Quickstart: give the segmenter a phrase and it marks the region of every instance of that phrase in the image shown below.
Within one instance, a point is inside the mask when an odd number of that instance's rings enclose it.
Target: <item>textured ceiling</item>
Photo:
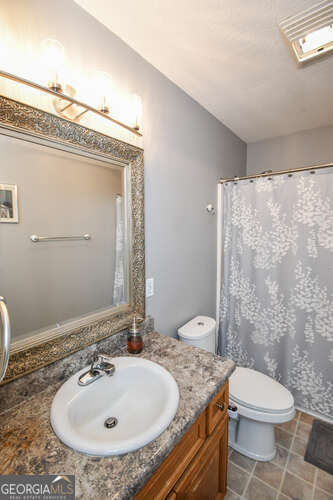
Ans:
[[[295,14],[314,4],[317,0],[139,0],[74,0],[117,35],[154,66],[191,96],[245,141],[250,142],[312,128],[333,124],[333,57],[328,57],[306,67],[298,68],[278,29],[278,24],[284,17]]]

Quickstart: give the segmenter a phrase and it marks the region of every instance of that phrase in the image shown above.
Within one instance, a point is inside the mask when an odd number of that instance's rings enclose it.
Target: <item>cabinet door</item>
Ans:
[[[181,441],[166,459],[152,477],[143,488],[136,496],[136,500],[161,500],[169,497],[168,494],[176,482],[181,476],[190,462],[204,444],[206,436],[206,411],[204,411],[186,434]],[[171,499],[177,498],[171,494]]]
[[[228,381],[227,381],[210,403],[207,409],[207,434],[210,435],[221,421],[224,419],[228,409],[228,402],[229,398],[228,391]]]
[[[228,421],[227,416],[218,426],[215,431],[207,441],[202,449],[195,458],[173,489],[177,500],[211,500],[222,499],[226,492],[227,443],[227,429]]]

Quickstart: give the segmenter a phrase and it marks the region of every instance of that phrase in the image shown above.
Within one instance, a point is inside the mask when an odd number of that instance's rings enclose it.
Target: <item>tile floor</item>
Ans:
[[[333,476],[310,464],[303,459],[312,424],[313,418],[305,413],[297,412],[294,420],[276,427],[277,456],[270,462],[257,462],[246,457],[229,448],[228,481],[228,490],[225,500],[285,500],[289,499],[298,500],[333,500]]]

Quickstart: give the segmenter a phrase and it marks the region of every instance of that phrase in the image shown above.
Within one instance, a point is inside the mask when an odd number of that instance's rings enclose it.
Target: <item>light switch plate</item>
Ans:
[[[146,279],[146,298],[150,297],[154,295],[154,278],[150,278]]]

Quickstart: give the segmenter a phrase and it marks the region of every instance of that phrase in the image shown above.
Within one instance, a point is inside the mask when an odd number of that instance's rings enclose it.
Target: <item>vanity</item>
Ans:
[[[144,348],[141,354],[135,356],[153,361],[168,370],[177,382],[180,398],[177,412],[167,429],[153,441],[136,451],[112,457],[95,457],[76,452],[62,443],[53,432],[50,422],[50,410],[54,396],[61,385],[72,375],[88,364],[94,351],[106,352],[111,356],[128,356],[126,345],[126,333],[122,332],[37,371],[0,387],[0,435],[1,461],[0,474],[75,474],[76,498],[116,499],[193,498],[210,498],[223,498],[226,486],[227,448],[227,417],[228,379],[235,367],[233,362],[152,331],[144,333]]]

